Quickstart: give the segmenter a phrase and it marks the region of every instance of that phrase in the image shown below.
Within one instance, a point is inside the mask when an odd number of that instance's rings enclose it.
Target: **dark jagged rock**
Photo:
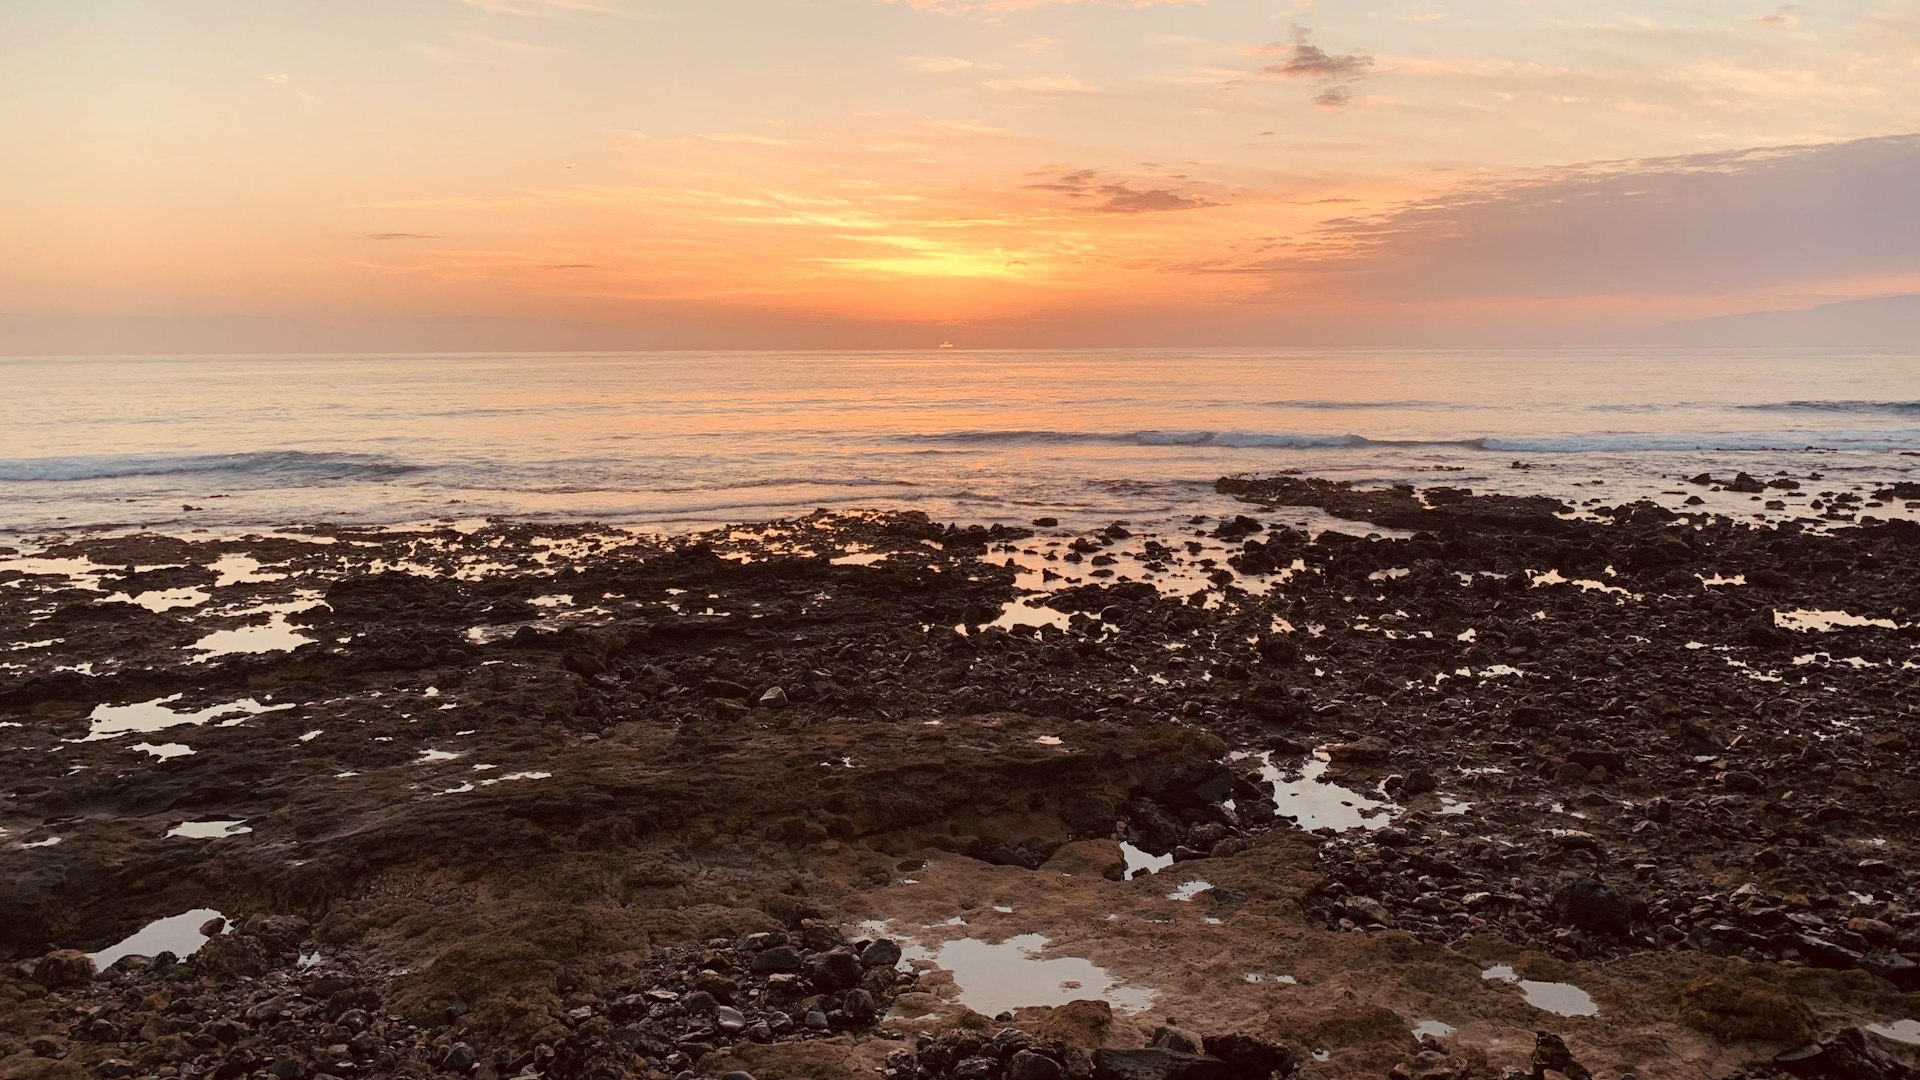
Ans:
[[[1553,912],[1556,919],[1565,925],[1589,932],[1617,936],[1625,935],[1631,930],[1633,907],[1631,902],[1605,883],[1594,879],[1580,878],[1563,883],[1553,896]]]

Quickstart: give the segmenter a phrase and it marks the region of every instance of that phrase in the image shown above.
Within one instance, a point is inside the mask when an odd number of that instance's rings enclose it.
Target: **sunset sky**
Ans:
[[[970,346],[1307,343],[1429,344],[1614,340],[1672,321],[1920,290],[1920,0],[1778,4],[1711,1],[1415,0],[335,0],[5,0],[0,18],[0,352],[909,346],[951,338]]]

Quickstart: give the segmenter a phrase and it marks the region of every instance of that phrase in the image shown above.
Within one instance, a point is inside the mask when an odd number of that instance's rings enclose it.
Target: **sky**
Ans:
[[[1920,291],[1920,0],[1780,4],[1729,0],[1381,0],[155,0],[3,0],[0,30],[0,353],[742,348],[1036,347],[1245,344],[1471,345],[1635,341],[1671,323]]]

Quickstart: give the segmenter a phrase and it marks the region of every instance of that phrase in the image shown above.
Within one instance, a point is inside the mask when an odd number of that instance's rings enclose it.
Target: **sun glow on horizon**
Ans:
[[[1303,8],[1277,21],[1255,0],[1167,3],[852,0],[818,11],[758,0],[699,6],[683,0],[402,0],[376,8],[206,0],[192,7],[23,0],[0,12],[0,90],[19,105],[0,119],[15,167],[0,166],[0,200],[15,257],[0,272],[8,297],[0,350],[85,344],[87,325],[128,320],[230,335],[234,322],[506,319],[625,327],[643,343],[916,340],[962,324],[1003,345],[1114,338],[1433,337],[1511,328],[1578,338],[1630,320],[1691,318],[1916,287],[1920,264],[1901,194],[1920,171],[1920,109],[1894,75],[1920,51],[1920,19],[1851,1],[1764,19],[1731,2],[1680,15],[1647,0],[1593,7],[1552,3],[1462,16],[1443,3],[1390,2],[1369,15]],[[1849,211],[1760,248],[1752,235],[1787,213],[1841,202]]]

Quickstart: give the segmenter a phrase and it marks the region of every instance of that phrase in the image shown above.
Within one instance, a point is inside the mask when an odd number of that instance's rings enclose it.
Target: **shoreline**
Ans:
[[[1228,1058],[1235,1032],[1288,1046],[1310,1076],[1529,1065],[1545,1029],[1599,1076],[1765,1076],[1775,1054],[1920,1017],[1920,911],[1913,894],[1920,779],[1909,764],[1920,526],[1906,520],[1920,491],[1757,475],[1691,486],[1694,519],[1653,503],[1577,505],[1452,490],[1357,489],[1301,477],[1220,481],[1239,513],[1198,515],[1177,531],[943,526],[915,513],[824,514],[673,539],[586,524],[315,531],[255,538],[109,534],[0,557],[0,771],[0,943],[12,963],[0,980],[0,1075],[244,1075],[285,1062],[290,1075],[705,1075],[1004,1075],[1021,1052],[1073,1075],[1174,1027]],[[125,962],[65,987],[41,956],[106,948],[156,918],[218,910],[240,926],[172,966]],[[968,1009],[986,974],[1043,967],[1007,993],[1061,1004],[996,1021]],[[1072,958],[1081,998],[1112,987],[1140,1010],[1065,1005],[1049,964]],[[970,970],[959,941],[1028,944]],[[1870,1053],[1913,1061],[1913,1046],[1869,1032]],[[1737,523],[1733,510],[1810,520]]]
[[[293,487],[315,503],[302,509],[259,497],[271,488],[238,488],[228,494],[176,490],[129,499],[81,500],[65,510],[95,513],[93,519],[35,517],[32,524],[0,525],[0,547],[144,532],[239,537],[289,528],[394,531],[503,524],[553,528],[588,523],[674,536],[713,531],[743,522],[784,520],[825,508],[840,514],[921,512],[938,519],[1019,525],[1036,516],[1054,516],[1069,526],[1093,530],[1114,519],[1169,525],[1216,494],[1215,473],[1201,467],[1145,480],[1056,477],[1042,490],[1015,490],[1005,477],[988,478],[979,492],[964,482],[952,491],[923,477],[836,487],[832,480],[796,499],[792,491],[760,500],[749,495],[808,486],[803,480],[706,489],[694,504],[649,507],[645,486],[592,492],[554,492],[452,488],[387,497],[374,491],[394,487],[384,483],[342,497],[342,489]],[[1447,484],[1562,499],[1575,507],[1649,500],[1681,513],[1695,511],[1688,497],[1706,496],[1706,511],[1742,520],[1775,521],[1807,514],[1809,503],[1824,495],[1863,494],[1886,484],[1914,483],[1920,451],[1826,449],[1809,446],[1801,450],[1739,450],[1511,455],[1493,452],[1487,462],[1313,460],[1309,451],[1301,464],[1227,472],[1232,476],[1322,477],[1364,486]],[[1745,493],[1689,483],[1702,469],[1725,476],[1751,470],[1765,482],[1779,476],[1808,478],[1806,491],[1774,492],[1752,503],[1781,502],[1781,506],[1749,505]],[[165,506],[118,521],[98,514],[100,505],[119,502]],[[21,493],[53,481],[14,481]],[[1228,513],[1231,507],[1217,503],[1199,512]],[[1892,516],[1914,517],[1914,507],[1900,506]]]

